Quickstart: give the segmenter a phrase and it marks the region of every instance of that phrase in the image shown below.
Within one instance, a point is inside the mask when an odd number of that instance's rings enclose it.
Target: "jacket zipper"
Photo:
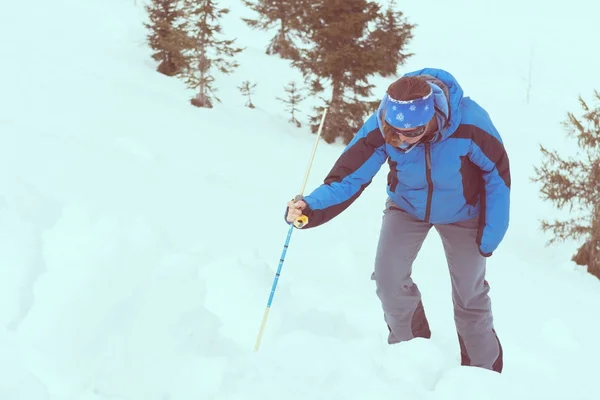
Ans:
[[[428,194],[427,198],[425,218],[425,222],[429,222],[430,218],[432,198],[434,188],[431,173],[431,164],[430,143],[426,141],[425,146],[425,155],[426,173],[426,177],[428,184]]]

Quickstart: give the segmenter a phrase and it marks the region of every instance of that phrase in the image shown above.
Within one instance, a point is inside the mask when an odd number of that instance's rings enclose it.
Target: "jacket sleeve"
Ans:
[[[476,128],[473,134],[469,157],[482,171],[483,189],[480,198],[480,226],[477,238],[477,242],[481,254],[486,257],[491,256],[494,250],[499,246],[507,231],[509,223],[510,203],[510,188],[511,182],[509,160],[501,138],[498,132],[493,128],[486,131]]]
[[[306,229],[318,226],[337,216],[353,203],[370,183],[387,158],[384,138],[378,126],[376,114],[373,114],[365,123],[345,149],[334,165],[322,184],[303,199],[309,205],[303,212],[308,218],[308,223],[301,229]]]

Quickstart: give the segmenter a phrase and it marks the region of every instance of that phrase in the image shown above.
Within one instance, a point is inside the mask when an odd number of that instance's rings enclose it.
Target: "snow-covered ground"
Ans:
[[[385,171],[381,171],[372,185],[352,207],[329,224],[310,231],[294,231],[259,353],[252,351],[288,228],[282,219],[285,203],[300,190],[314,138],[305,127],[296,129],[276,97],[284,97],[283,85],[301,77],[286,61],[263,54],[272,33],[251,31],[239,18],[250,13],[238,0],[220,2],[233,10],[224,23],[224,32],[247,48],[239,57],[241,68],[216,82],[223,102],[210,110],[189,106],[190,91],[181,82],[156,73],[145,42],[143,1],[121,0],[32,0],[5,4],[0,17],[0,92],[0,400],[350,399],[384,398],[441,400],[474,399],[598,399],[597,367],[600,356],[600,282],[570,261],[576,242],[544,247],[549,237],[539,232],[539,218],[559,216],[550,203],[540,202],[537,186],[529,181],[540,158],[538,143],[568,151],[575,149],[560,125],[568,110],[579,113],[578,94],[591,101],[594,88],[600,89],[596,20],[600,6],[591,0],[552,5],[518,1],[494,3],[460,0],[399,3],[409,20],[418,24],[410,50],[417,53],[399,72],[430,66],[448,69],[460,80],[465,92],[487,108],[503,136],[512,165],[512,220],[508,235],[488,264],[496,327],[506,353],[504,374],[460,366],[445,259],[437,233],[432,231],[415,263],[414,276],[421,288],[434,337],[390,346],[371,275],[385,192]],[[306,191],[318,185],[344,147],[320,143]],[[237,88],[245,80],[256,82],[255,109],[246,108]],[[378,97],[392,80],[377,78]],[[301,107],[311,113],[309,99]]]

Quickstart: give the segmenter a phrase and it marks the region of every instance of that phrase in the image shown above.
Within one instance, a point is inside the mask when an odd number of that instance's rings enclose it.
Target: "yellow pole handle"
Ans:
[[[301,215],[301,216],[297,218],[294,222],[294,226],[299,229],[305,226],[308,222],[308,217],[305,215]]]

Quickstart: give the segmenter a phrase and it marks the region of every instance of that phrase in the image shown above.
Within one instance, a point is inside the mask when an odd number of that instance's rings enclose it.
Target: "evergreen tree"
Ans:
[[[244,50],[234,46],[235,40],[218,39],[217,35],[221,34],[222,28],[219,21],[225,14],[229,13],[229,8],[217,8],[217,2],[213,0],[185,0],[185,11],[189,21],[188,30],[194,40],[195,44],[189,55],[185,73],[186,83],[190,88],[198,90],[197,96],[190,101],[194,106],[212,108],[214,100],[221,101],[215,95],[217,89],[213,86],[216,71],[225,74],[231,74],[239,65],[235,60],[235,55]]]
[[[294,114],[300,110],[296,106],[307,97],[302,95],[294,82],[289,82],[284,88],[285,92],[289,95],[287,99],[277,97],[277,99],[281,101],[286,104],[286,111],[291,112],[291,117],[289,122],[295,123],[297,127],[301,127],[301,124]]]
[[[251,84],[251,82],[249,81],[244,81],[241,86],[238,87],[242,94],[243,95],[248,97],[248,101],[244,105],[250,108],[255,108],[254,104],[253,104],[251,99],[251,95],[254,94],[253,90],[256,86],[256,84]]]
[[[304,30],[300,22],[303,15],[307,7],[310,7],[310,1],[306,0],[243,0],[244,4],[260,15],[257,19],[242,18],[250,27],[261,30],[269,30],[274,27],[278,26],[277,34],[272,38],[266,50],[266,54],[279,54],[281,58],[288,59],[295,59],[298,55],[298,51],[293,40],[302,38],[304,34]]]
[[[389,6],[384,13],[380,13],[376,20],[376,28],[367,39],[367,46],[374,52],[368,56],[368,60],[378,62],[374,67],[378,69],[378,73],[382,76],[391,76],[396,74],[398,66],[404,64],[405,60],[414,55],[413,53],[408,53],[404,52],[405,45],[413,38],[412,31],[417,25],[405,22],[404,14],[400,11],[395,11],[396,3],[392,0]],[[386,60],[389,62],[380,63],[381,60]],[[364,61],[367,66],[368,61]]]
[[[583,99],[579,97],[580,104],[583,109],[583,120],[578,119],[574,114],[569,112],[567,120],[563,123],[569,136],[576,137],[581,157],[564,159],[555,151],[550,151],[540,145],[541,150],[544,160],[541,167],[535,167],[536,176],[531,180],[542,183],[541,192],[543,199],[552,201],[559,209],[569,206],[570,214],[575,216],[567,220],[550,222],[543,220],[541,226],[543,231],[551,230],[555,235],[547,244],[568,239],[583,239],[584,243],[572,259],[579,264],[587,266],[590,273],[600,278],[600,104],[592,110]],[[600,93],[595,91],[596,100],[600,102]]]
[[[299,51],[299,56],[292,63],[302,71],[305,78],[311,82],[311,94],[316,95],[324,91],[324,80],[332,90],[327,98],[323,98],[329,108],[328,115],[322,133],[324,140],[330,143],[340,136],[347,144],[363,123],[364,117],[376,108],[378,101],[364,101],[363,99],[372,95],[373,85],[368,83],[368,78],[373,75],[392,76],[411,54],[406,54],[402,51],[412,37],[412,29],[416,26],[404,22],[402,13],[393,10],[393,1],[388,10],[382,13],[379,4],[366,0],[316,0],[302,18],[302,25],[307,28],[310,47]],[[311,117],[312,133],[317,131],[321,115]]]
[[[154,0],[149,4],[144,5],[145,9],[148,13],[150,23],[144,23],[144,26],[151,31],[147,36],[148,43],[154,52],[151,57],[159,63],[157,71],[168,76],[173,76],[179,73],[185,65],[185,60],[182,52],[191,46],[190,40],[185,31],[184,26],[185,23],[181,0]]]

